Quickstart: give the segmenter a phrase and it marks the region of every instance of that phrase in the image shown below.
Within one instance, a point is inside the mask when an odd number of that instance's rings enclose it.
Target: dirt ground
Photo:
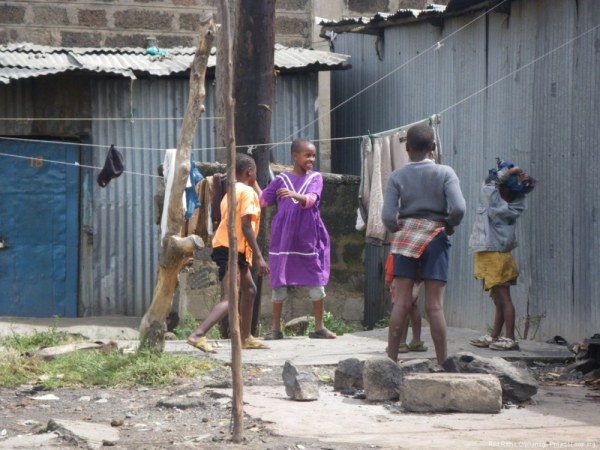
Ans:
[[[0,449],[3,441],[16,436],[45,432],[50,419],[58,419],[87,422],[93,424],[111,425],[119,429],[119,439],[115,442],[105,442],[104,445],[116,449],[135,449],[140,450],[182,448],[209,449],[223,449],[242,448],[279,450],[290,449],[360,449],[374,447],[355,446],[344,443],[339,445],[274,435],[269,428],[269,424],[245,415],[244,422],[243,443],[236,445],[231,442],[231,398],[222,393],[222,388],[231,388],[231,373],[229,367],[223,366],[200,378],[181,380],[162,388],[108,389],[104,388],[86,389],[63,389],[41,392],[30,386],[22,386],[16,389],[0,389]],[[283,386],[280,371],[248,365],[244,372],[244,386]],[[86,448],[83,444],[63,440],[59,447],[65,449]],[[333,376],[333,368],[313,368],[317,373]],[[47,400],[36,400],[50,396]]]
[[[238,448],[282,450],[293,449],[311,449],[354,450],[372,448],[385,448],[375,445],[343,442],[337,443],[283,436],[274,434],[272,424],[263,422],[257,418],[245,415],[244,426],[244,442],[240,445],[231,443],[231,395],[224,394],[231,386],[231,374],[228,366],[221,366],[202,378],[180,380],[164,388],[108,389],[63,389],[38,393],[32,386],[22,386],[16,389],[0,389],[0,448],[5,448],[1,444],[14,436],[45,432],[50,419],[72,420],[113,427],[118,430],[119,440],[105,440],[103,447],[140,450],[182,448],[209,449],[233,449]],[[275,368],[246,365],[244,372],[244,385],[249,390],[259,386],[280,387],[284,390],[280,370]],[[543,387],[553,395],[569,396],[568,385],[575,386],[574,382],[557,382],[550,374],[559,372],[560,367],[548,366],[537,366],[533,371]],[[334,377],[334,367],[310,367],[313,372],[322,377]],[[61,439],[59,449],[87,448],[84,444]],[[589,402],[599,404],[598,391],[590,391]],[[332,391],[332,384],[323,384],[320,389]],[[389,404],[390,411],[394,409],[394,404]],[[579,386],[572,389],[583,389]]]

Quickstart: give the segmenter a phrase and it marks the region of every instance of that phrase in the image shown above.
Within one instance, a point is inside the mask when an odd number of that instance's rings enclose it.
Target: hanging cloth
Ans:
[[[123,155],[112,144],[107,154],[104,166],[97,178],[97,182],[103,189],[113,179],[119,177],[123,172],[125,167]]]
[[[425,122],[430,124],[434,129],[434,134],[436,142],[436,149],[431,158],[439,162],[439,151],[440,147],[439,136],[436,129],[439,122],[439,115],[431,118],[391,130],[373,135],[363,136],[361,143],[361,183],[359,189],[359,211],[360,219],[366,223],[366,240],[374,244],[389,243],[391,237],[384,225],[381,218],[381,212],[383,205],[384,192],[390,175],[393,171],[402,167],[410,161],[406,149],[406,134],[409,128],[419,123]]]
[[[185,221],[189,220],[192,216],[195,209],[199,208],[200,204],[196,188],[197,183],[201,181],[203,177],[197,167],[194,160],[193,155],[190,154],[190,170],[188,179],[185,190],[186,204]]]

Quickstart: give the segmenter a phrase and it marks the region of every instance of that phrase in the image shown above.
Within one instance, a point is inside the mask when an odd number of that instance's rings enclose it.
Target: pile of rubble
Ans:
[[[543,366],[538,364],[537,370],[540,374],[539,378],[541,382],[550,384],[567,385],[573,384],[589,386],[594,389],[600,390],[600,332],[578,343],[568,345],[568,347],[574,354],[574,361],[564,366],[558,367],[551,367],[550,370],[544,370]]]
[[[443,369],[426,359],[410,360],[397,364],[387,357],[374,358],[363,361],[353,358],[340,361],[335,371],[334,389],[343,395],[371,402],[400,402],[402,409],[408,412],[428,412],[499,413],[503,406],[512,405],[520,405],[528,401],[537,393],[538,383],[525,367],[513,364],[499,357],[485,358],[469,352],[458,352],[447,359],[443,365]],[[313,401],[319,398],[318,379],[314,374],[298,371],[292,363],[287,360],[282,373],[287,394],[291,399],[299,401]]]

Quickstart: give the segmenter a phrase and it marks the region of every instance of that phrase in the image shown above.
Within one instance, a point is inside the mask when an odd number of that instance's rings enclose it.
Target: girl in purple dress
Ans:
[[[260,196],[261,208],[277,201],[277,212],[272,220],[269,252],[270,284],[272,291],[272,331],[264,338],[270,340],[283,339],[280,322],[284,300],[288,297],[288,286],[300,286],[307,287],[314,307],[315,331],[309,334],[309,338],[332,339],[337,336],[323,325],[325,287],[328,283],[330,268],[330,251],[329,236],[318,210],[323,186],[323,179],[321,174],[312,170],[316,155],[315,145],[305,139],[295,139],[291,147],[291,154],[294,164],[292,171],[279,174],[266,188]]]

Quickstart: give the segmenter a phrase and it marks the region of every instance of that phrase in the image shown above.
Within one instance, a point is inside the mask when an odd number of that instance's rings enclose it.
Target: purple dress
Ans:
[[[318,210],[324,180],[319,172],[310,171],[300,177],[289,172],[281,173],[266,187],[261,196],[263,204],[270,204],[277,201],[277,211],[271,223],[271,232],[269,250],[270,284],[272,289],[284,286],[324,286],[328,284],[330,269],[330,249],[329,236]],[[316,194],[316,202],[309,208],[305,208],[295,199],[277,199],[276,191],[281,188],[286,188],[302,195],[311,194]]]

